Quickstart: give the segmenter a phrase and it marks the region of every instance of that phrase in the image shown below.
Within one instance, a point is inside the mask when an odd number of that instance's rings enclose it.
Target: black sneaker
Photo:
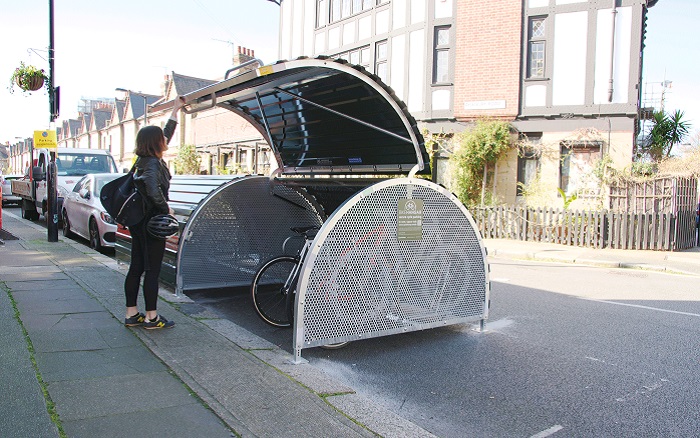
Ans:
[[[150,321],[152,320],[145,319],[143,326],[146,329],[155,329],[170,328],[174,326],[174,321],[169,321],[160,315],[158,315],[156,320]]]
[[[127,327],[138,326],[143,324],[145,320],[146,319],[144,314],[142,313],[137,313],[137,314],[131,317],[125,319],[124,325]]]

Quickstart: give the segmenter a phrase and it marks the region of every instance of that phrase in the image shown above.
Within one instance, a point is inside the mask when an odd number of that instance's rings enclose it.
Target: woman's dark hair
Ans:
[[[134,151],[135,154],[139,156],[157,156],[163,150],[163,146],[165,142],[164,138],[164,134],[161,128],[157,126],[146,126],[139,130],[136,137],[136,145]]]

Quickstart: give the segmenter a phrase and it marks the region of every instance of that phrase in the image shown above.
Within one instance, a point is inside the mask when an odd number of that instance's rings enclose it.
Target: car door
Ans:
[[[86,176],[76,184],[77,193],[75,193],[74,206],[74,214],[71,219],[71,225],[76,233],[86,238],[88,235],[88,225],[91,208],[89,203],[89,199],[84,199],[83,194],[91,194],[91,188],[94,181],[88,176]]]

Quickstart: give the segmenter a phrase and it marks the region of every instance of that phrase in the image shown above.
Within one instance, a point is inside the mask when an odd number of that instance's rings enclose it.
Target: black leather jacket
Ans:
[[[145,196],[148,208],[147,216],[153,216],[159,214],[169,214],[169,208],[168,203],[169,199],[169,191],[171,175],[167,166],[161,159],[151,156],[139,156],[135,163],[135,167],[134,180],[138,188]],[[164,135],[168,144],[173,135],[178,122],[169,118],[164,129]]]
[[[145,197],[147,203],[149,216],[169,213],[168,196],[171,176],[169,170],[164,162],[160,158],[149,156],[139,156],[135,164],[135,169],[134,180],[139,190]]]

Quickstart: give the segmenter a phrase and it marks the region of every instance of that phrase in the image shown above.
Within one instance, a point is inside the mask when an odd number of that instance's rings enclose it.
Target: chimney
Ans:
[[[254,51],[245,47],[237,46],[237,52],[233,58],[233,66],[237,66],[246,62],[254,59]],[[234,72],[233,75],[236,75],[247,71],[251,71],[258,67],[255,63],[251,64],[251,65],[244,67],[240,70]]]
[[[161,96],[165,96],[168,90],[169,85],[172,80],[171,76],[169,74],[165,74],[163,80],[161,87]]]

